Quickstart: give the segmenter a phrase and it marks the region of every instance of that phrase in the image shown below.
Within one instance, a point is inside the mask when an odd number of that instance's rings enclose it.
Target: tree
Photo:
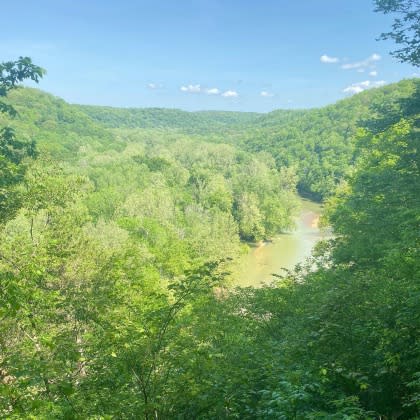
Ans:
[[[380,39],[392,39],[398,44],[402,45],[402,48],[396,50],[390,53],[401,62],[408,62],[415,66],[420,66],[420,0],[375,0],[376,7],[375,11],[386,14],[393,13],[397,14],[401,17],[396,17],[392,26],[392,31],[381,34]]]
[[[18,195],[12,189],[15,185],[21,181],[24,173],[24,168],[21,164],[25,157],[35,157],[36,151],[34,142],[24,142],[17,139],[14,130],[9,127],[4,127],[0,129],[0,220],[4,220],[12,215],[18,206]],[[18,61],[12,61],[0,63],[0,98],[5,98],[10,91],[16,88],[20,82],[29,79],[38,82],[45,72],[41,67],[34,65],[29,57],[19,57]],[[4,113],[11,117],[15,117],[18,113],[13,106],[0,99],[0,113]]]

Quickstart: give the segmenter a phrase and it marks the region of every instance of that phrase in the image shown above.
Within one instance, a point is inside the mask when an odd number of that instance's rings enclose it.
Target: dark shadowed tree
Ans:
[[[0,221],[6,220],[14,211],[18,206],[18,195],[12,190],[15,185],[21,181],[24,173],[24,167],[21,163],[25,157],[34,157],[36,153],[34,142],[26,142],[18,140],[13,129],[9,127],[0,127]],[[1,99],[7,96],[8,92],[16,88],[20,82],[28,79],[38,82],[45,72],[41,67],[34,65],[29,57],[19,57],[18,61],[12,61],[0,63],[0,112],[12,117],[17,115],[15,108]]]
[[[420,0],[375,0],[376,11],[386,14],[395,14],[397,15],[392,26],[392,31],[382,33],[379,39],[392,39],[402,47],[390,53],[401,62],[407,62],[415,66],[420,66]]]

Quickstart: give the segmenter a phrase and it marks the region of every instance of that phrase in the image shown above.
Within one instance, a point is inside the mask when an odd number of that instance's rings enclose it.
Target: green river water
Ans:
[[[272,242],[267,242],[250,247],[249,251],[239,259],[232,270],[232,286],[253,286],[257,287],[264,283],[269,282],[273,279],[272,274],[284,274],[282,268],[291,269],[298,263],[302,262],[309,256],[316,242],[325,237],[326,233],[322,232],[318,227],[318,220],[322,210],[321,205],[301,198],[301,208],[299,216],[296,221],[296,229],[289,233],[281,234],[274,238]]]

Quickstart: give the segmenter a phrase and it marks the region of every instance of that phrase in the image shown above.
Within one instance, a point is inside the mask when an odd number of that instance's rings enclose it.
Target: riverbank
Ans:
[[[322,205],[302,198],[300,213],[296,220],[296,229],[290,232],[278,235],[270,241],[261,241],[260,243],[252,244],[244,255],[233,264],[231,277],[230,281],[232,286],[241,286],[245,287],[249,286],[258,287],[265,283],[269,283],[273,278],[272,274],[280,274],[284,273],[284,269],[288,270],[293,268],[297,264],[302,262],[309,257],[314,246],[319,240],[323,239],[324,235],[319,228],[319,221],[322,210]]]

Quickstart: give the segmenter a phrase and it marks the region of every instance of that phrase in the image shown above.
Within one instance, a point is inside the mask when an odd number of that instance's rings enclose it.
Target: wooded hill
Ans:
[[[174,109],[144,108],[118,108],[67,104],[63,101],[40,91],[29,89],[21,89],[12,93],[10,100],[18,110],[24,111],[20,120],[14,122],[24,136],[35,139],[40,146],[60,157],[74,158],[82,145],[101,150],[111,148],[121,151],[121,131],[132,140],[137,136],[153,135],[163,130],[168,137],[172,134],[215,143],[226,143],[249,152],[268,152],[275,160],[277,167],[293,167],[298,175],[298,189],[301,194],[320,200],[331,195],[340,181],[354,163],[354,140],[357,130],[361,127],[372,124],[386,113],[397,119],[402,115],[398,103],[411,97],[418,87],[418,79],[412,79],[366,91],[323,108],[306,110],[278,110],[267,114],[211,111],[189,112]]]

